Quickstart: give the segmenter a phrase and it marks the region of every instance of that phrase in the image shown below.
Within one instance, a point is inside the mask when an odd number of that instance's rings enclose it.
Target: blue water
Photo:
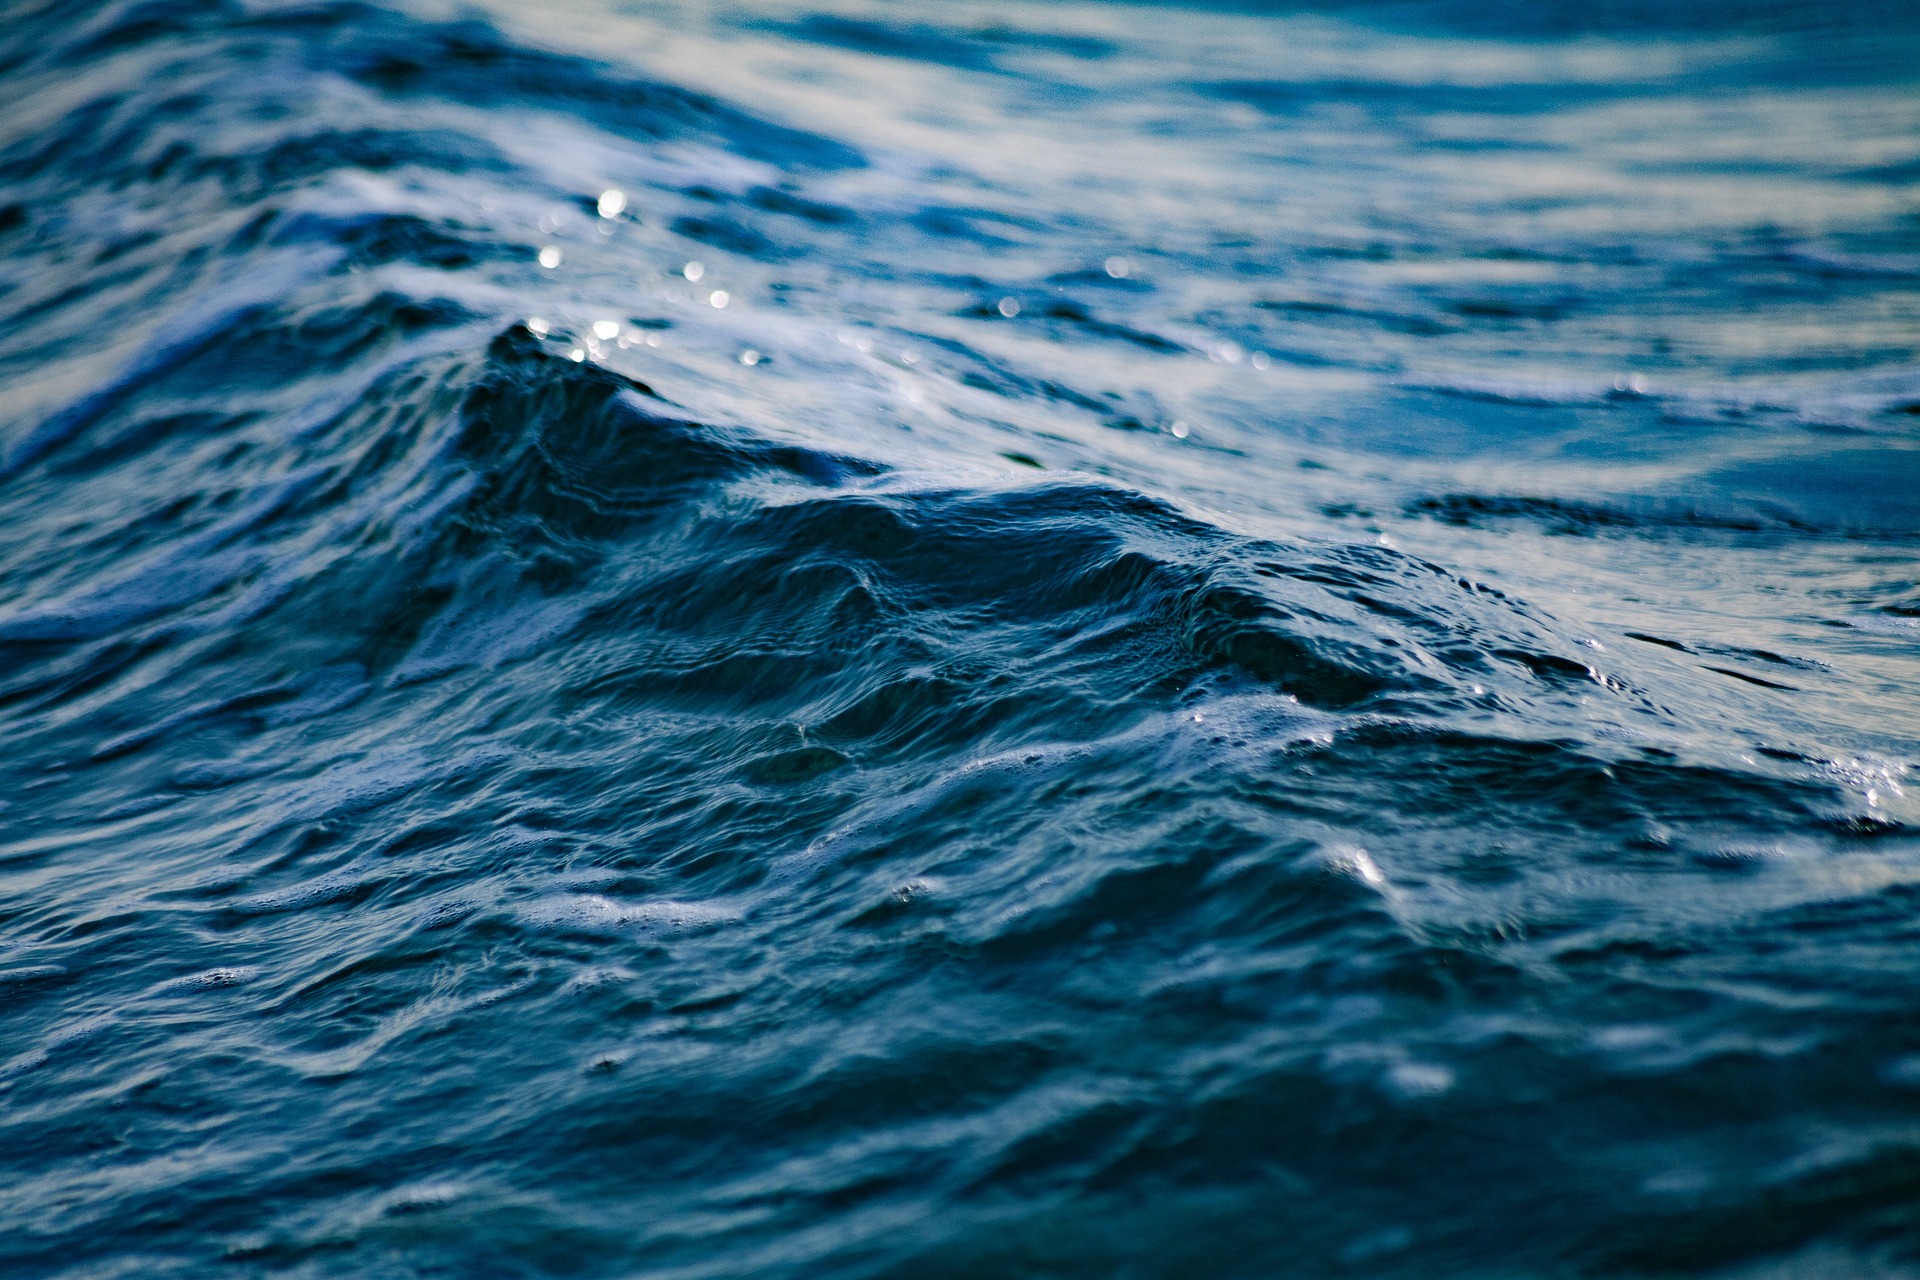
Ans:
[[[1920,8],[1721,0],[1210,5],[633,0],[399,5],[19,0],[0,26],[0,1265],[6,1277],[1891,1277],[1920,1273]]]

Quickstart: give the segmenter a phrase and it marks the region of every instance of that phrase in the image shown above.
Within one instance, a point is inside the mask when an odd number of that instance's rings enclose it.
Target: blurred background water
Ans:
[[[1750,0],[1205,4],[545,0],[487,5],[19,2],[0,26],[0,1254],[8,1276],[1891,1276],[1920,1274],[1920,363],[1920,9]]]

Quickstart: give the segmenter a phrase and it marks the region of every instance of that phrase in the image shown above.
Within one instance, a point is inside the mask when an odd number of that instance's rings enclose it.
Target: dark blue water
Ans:
[[[1920,1276],[1920,11],[1907,3],[891,4],[635,0],[403,6],[20,0],[0,25],[0,1263],[7,1277]]]

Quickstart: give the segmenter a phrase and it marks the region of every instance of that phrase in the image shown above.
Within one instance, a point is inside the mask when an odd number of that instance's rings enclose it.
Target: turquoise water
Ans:
[[[1904,4],[786,5],[17,4],[0,37],[0,1263],[8,1276],[1900,1276],[1920,1273],[1920,798],[1920,16]]]

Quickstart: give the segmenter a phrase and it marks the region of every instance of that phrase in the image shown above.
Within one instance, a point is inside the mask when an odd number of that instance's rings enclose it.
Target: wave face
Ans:
[[[8,1276],[1899,1276],[1920,1269],[1920,797],[1920,24],[1911,5],[1364,3],[1330,6],[505,4],[492,11],[200,0],[25,3],[0,33],[0,1262]]]

